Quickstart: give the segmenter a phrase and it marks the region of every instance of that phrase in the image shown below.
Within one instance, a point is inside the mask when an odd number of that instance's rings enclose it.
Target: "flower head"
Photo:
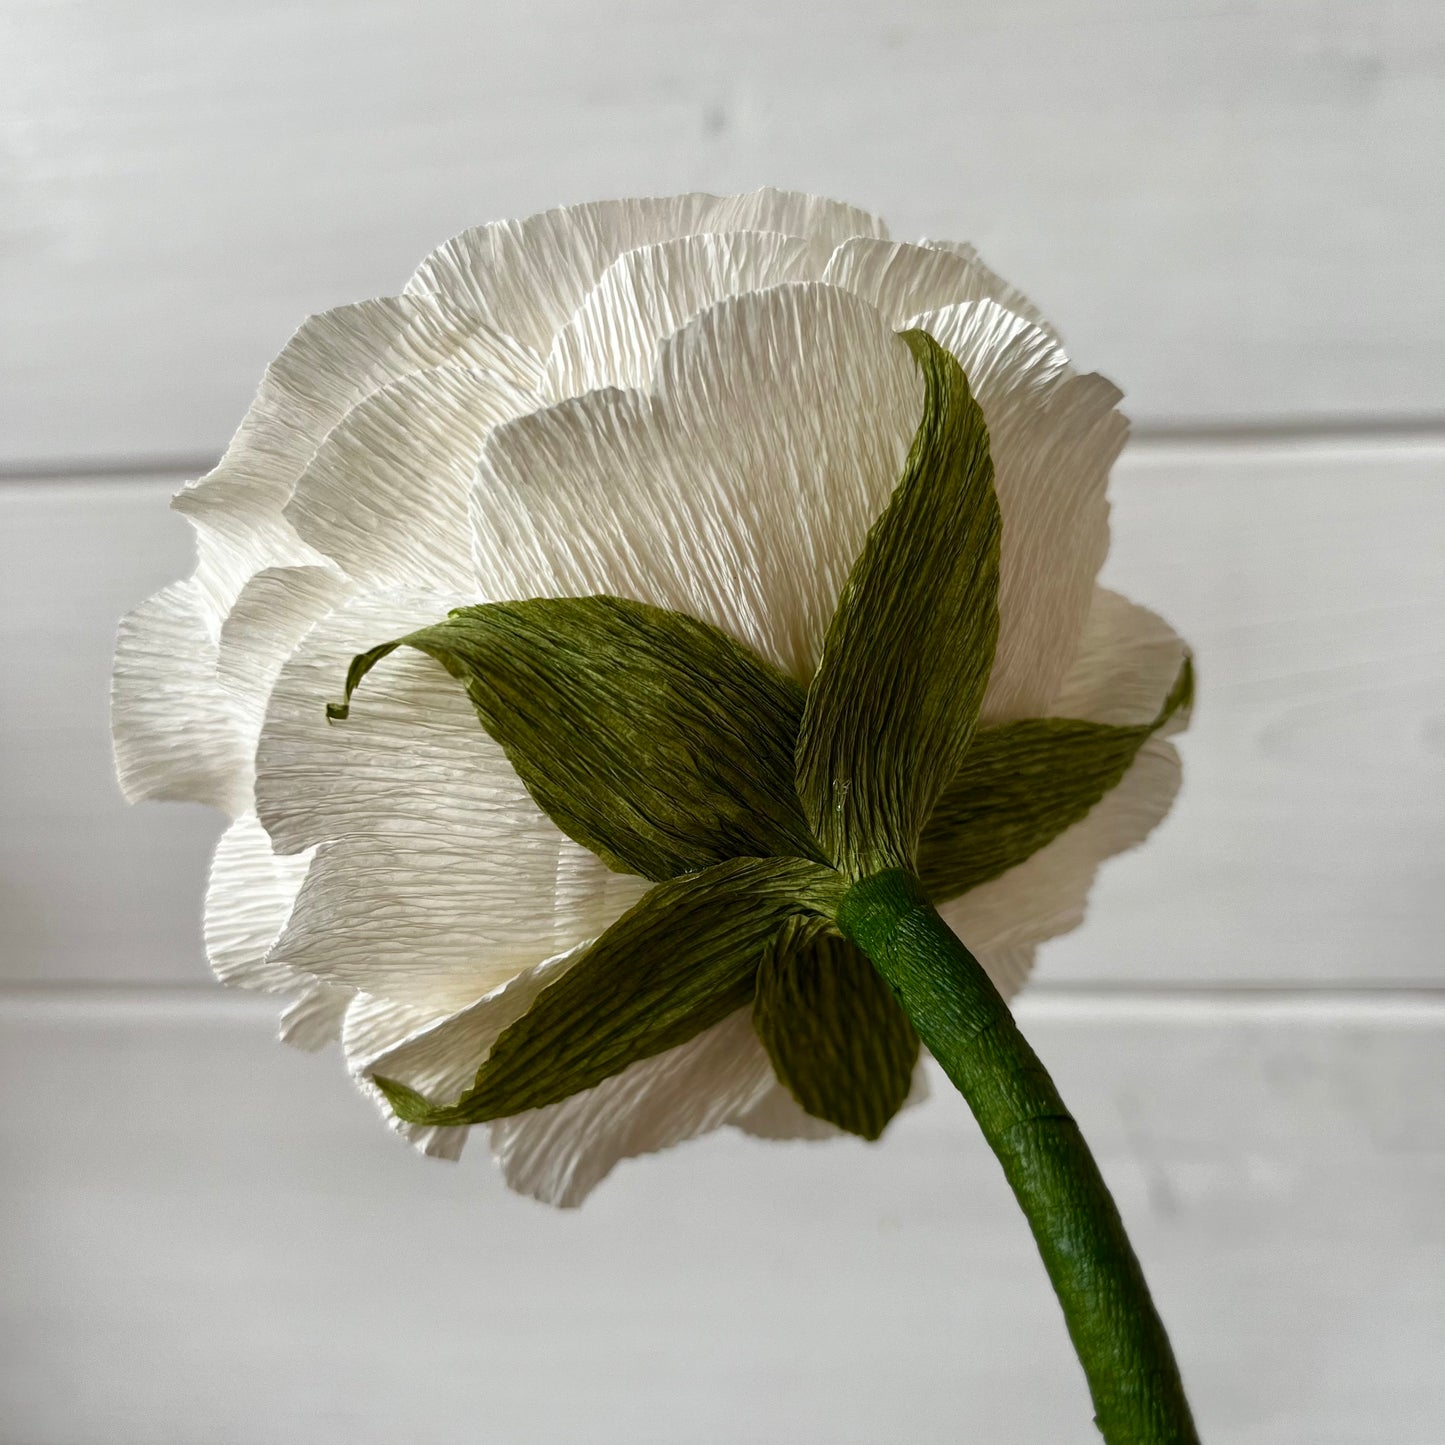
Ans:
[[[1172,801],[1179,765],[1165,734],[1187,711],[1183,646],[1163,622],[1094,582],[1107,547],[1107,475],[1127,433],[1111,383],[1072,369],[1053,330],[966,246],[893,243],[873,216],[817,198],[769,191],[584,205],[466,232],[427,258],[403,294],[312,317],[276,360],[221,464],[175,498],[198,532],[197,572],[146,602],[121,625],[114,698],[117,765],[128,796],[208,801],[231,814],[207,894],[206,947],[222,981],[288,996],[282,1037],[309,1048],[339,1036],[350,1071],[425,1152],[454,1157],[479,1121],[513,1186],[559,1203],[577,1202],[619,1159],[729,1124],[769,1137],[879,1133],[910,1093],[919,1043],[881,980],[829,923],[830,878],[907,853],[932,898],[1007,994],[1025,979],[1038,942],[1078,925],[1097,864],[1142,839]],[[894,667],[976,693],[967,724],[940,743],[924,717],[887,718]],[[854,779],[879,734],[909,731],[902,824]],[[931,566],[953,612],[892,608]]]

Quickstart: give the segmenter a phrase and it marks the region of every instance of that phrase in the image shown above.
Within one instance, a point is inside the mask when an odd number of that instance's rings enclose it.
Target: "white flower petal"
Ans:
[[[752,1027],[750,1009],[742,1009],[687,1043],[652,1058],[641,1060],[598,1086],[548,1107],[491,1123],[492,1149],[511,1188],[559,1207],[575,1207],[624,1158],[669,1147],[719,1127],[752,1109],[772,1086],[774,1078],[768,1058]]]
[[[490,836],[449,841],[423,834],[393,842],[373,837],[351,838],[320,846],[292,919],[276,947],[274,958],[316,976],[382,995],[387,1001],[450,1013],[465,1007],[554,950],[561,921],[541,913],[550,906],[544,869],[518,867],[511,891],[507,887],[507,858],[494,856],[482,867],[470,866],[473,848],[500,854],[504,844],[493,829]],[[622,910],[613,903],[605,878],[600,879],[593,910],[609,924]]]
[[[646,881],[609,871],[590,853],[565,838],[539,812],[538,816],[556,836],[519,837],[496,817],[468,820],[459,834],[446,827],[390,828],[383,823],[370,832],[319,846],[291,918],[272,954],[272,961],[397,1002],[420,1004],[450,1011],[465,1007],[534,964],[604,930],[643,894]]]
[[[204,936],[209,961],[217,978],[227,985],[293,995],[279,1019],[280,1041],[313,1052],[336,1040],[351,990],[317,982],[267,957],[291,912],[309,862],[308,855],[281,856],[273,852],[269,838],[253,814],[238,819],[220,840],[213,861],[206,902]]]
[[[392,1128],[432,1157],[458,1158],[470,1129],[417,1126],[400,1122],[371,1078],[372,1071],[407,1084],[433,1100],[450,1101],[469,1087],[502,1031],[528,1011],[538,994],[581,957],[586,945],[531,967],[494,992],[461,1010],[446,1010],[432,1003],[400,1004],[359,994],[347,1012],[342,1038],[349,1069]]]
[[[305,988],[280,1016],[279,1039],[288,1046],[314,1053],[339,1039],[343,1020],[349,1004],[354,995],[352,990],[339,986],[317,983]]]
[[[402,1002],[363,993],[353,994],[346,1013],[341,1039],[348,1067],[359,1076],[364,1075],[375,1061],[417,1036],[433,1031],[442,1023],[451,1023],[470,1014],[472,1006],[462,1009],[439,1001],[419,1002]],[[454,1093],[469,1082],[482,1055],[478,1056]]]
[[[309,854],[282,856],[273,851],[269,837],[253,813],[238,818],[220,839],[212,863],[205,905],[204,942],[215,977],[229,985],[272,992],[291,992],[312,982],[283,964],[268,961],[267,956],[286,925],[310,862]]]
[[[595,856],[565,837],[538,809],[498,745],[483,731],[463,688],[433,660],[406,648],[379,663],[357,693],[347,722],[328,723],[324,704],[339,697],[352,655],[443,616],[458,600],[440,595],[388,594],[356,600],[317,624],[276,680],[258,754],[257,811],[282,853],[320,844],[273,961],[395,1001],[461,1008],[526,968],[600,934],[646,890],[643,880],[609,871]]]
[[[477,315],[447,299],[417,296],[366,301],[308,318],[268,369],[254,402],[217,468],[179,493],[172,504],[191,519],[198,532],[198,578],[212,622],[217,624],[249,577],[265,567],[311,565],[325,561],[297,536],[282,512],[297,479],[331,429],[360,401],[396,378],[455,359],[490,373],[523,390],[535,389],[541,362],[512,340],[487,327]]]
[[[763,187],[756,191],[730,196],[701,196],[702,224],[688,229],[714,232],[767,231],[802,237],[812,242],[820,254],[819,266],[846,237],[861,235],[887,238],[887,227],[879,217],[852,205],[805,193]],[[667,239],[660,235],[653,239]]]
[[[197,584],[193,579],[166,587],[128,614],[120,624],[112,686],[112,727],[117,774],[123,794],[132,802],[144,799],[192,801],[214,805],[235,818],[250,809],[250,761],[242,738],[232,722],[229,703],[216,676],[217,650]]]
[[[896,485],[923,408],[923,383],[910,352],[871,305],[848,293],[816,283],[778,287],[719,303],[669,338],[661,350],[652,392],[596,391],[506,424],[492,433],[484,453],[473,506],[479,572],[512,596],[616,594],[689,613],[732,634],[802,681],[811,676],[843,582],[871,525]]]
[[[982,262],[978,252],[972,244],[925,237],[919,244],[922,248],[947,252],[967,262],[976,271],[984,274],[988,279],[986,283],[990,288],[987,294],[1006,309],[1028,320],[1062,345],[1061,338],[1039,309],[1024,293],[1001,278]]]
[[[1083,921],[1088,897],[1098,866],[1110,857],[1140,844],[1167,813],[1180,785],[1180,763],[1173,745],[1155,738],[1145,743],[1125,777],[1082,819],[1014,869],[941,906],[940,914],[981,961],[992,959],[997,970],[1010,955],[999,951],[1025,948],[1076,928]]]
[[[350,578],[371,589],[399,586],[463,590],[474,587],[468,503],[484,438],[496,424],[531,411],[539,402],[534,390],[520,388],[505,376],[454,364],[415,372],[383,387],[355,406],[328,436],[298,479],[284,515],[306,542],[334,561]]]
[[[352,990],[318,982],[267,956],[286,924],[309,863],[309,855],[278,856],[255,815],[248,814],[235,821],[220,840],[213,860],[206,901],[204,935],[207,954],[216,977],[226,985],[293,995],[279,1019],[279,1037],[283,1043],[308,1051],[316,1051],[335,1040]]]
[[[1076,657],[1049,711],[1054,716],[1079,718],[1117,726],[1145,725],[1156,717],[1175,682],[1187,651],[1183,642],[1162,617],[1108,589],[1096,587]],[[1161,731],[1160,736],[1172,735],[1187,726],[1187,715],[1181,711]]]
[[[408,293],[438,293],[488,318],[494,326],[546,356],[555,336],[610,264],[626,251],[687,235],[706,232],[769,231],[804,237],[829,250],[851,235],[887,235],[881,221],[857,209],[821,198],[767,189],[727,198],[701,194],[608,201],[555,209],[520,220],[499,222],[465,231],[428,256],[407,286]]]
[[[870,301],[897,327],[901,328],[910,317],[958,303],[988,300],[1029,321],[1057,341],[1033,304],[984,265],[971,246],[916,245],[858,237],[843,242],[830,260],[822,279],[852,291]]]
[[[607,268],[579,308],[557,334],[545,367],[541,391],[548,402],[560,400],[602,387],[647,387],[663,340],[696,315],[726,297],[787,282],[815,279],[809,244],[797,236],[745,231],[728,234],[691,235],[626,252]]]
[[[270,686],[286,656],[312,623],[345,595],[347,584],[328,568],[306,567],[267,570],[249,581],[221,628],[219,642],[212,636],[207,606],[194,578],[163,590],[123,620],[118,639],[113,686],[113,726],[118,775],[127,798],[185,800],[214,804],[235,818],[253,809],[254,753]]]
[[[1092,597],[1094,580],[1108,547],[1107,475],[1127,436],[1127,421],[1115,408],[1122,394],[1102,376],[1074,374],[1061,350],[1047,334],[991,301],[951,306],[913,319],[959,359],[987,420],[1003,524],[1000,587],[1000,637],[983,709],[985,721],[1041,715],[1048,709],[1075,654]]]
[[[350,595],[351,584],[331,567],[268,568],[247,581],[222,625],[216,659],[216,677],[228,703],[228,718],[245,759],[244,776],[248,795],[254,792],[254,758],[270,692],[283,664],[314,623]]]
[[[586,954],[587,943],[542,961],[461,1010],[441,1011],[435,1003],[399,1005],[380,999],[360,999],[348,1015],[344,1043],[350,1068],[359,1075],[377,1072],[400,1081],[433,1099],[450,1100],[468,1088],[501,1033],[528,1012],[542,990],[555,982]]]

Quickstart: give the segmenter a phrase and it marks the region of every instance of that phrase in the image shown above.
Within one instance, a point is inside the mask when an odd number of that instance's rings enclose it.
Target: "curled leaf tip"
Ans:
[[[326,704],[325,713],[328,722],[348,720],[352,695],[368,672],[381,660],[402,645],[408,639],[398,639],[380,645],[354,657],[348,667],[343,702]]]

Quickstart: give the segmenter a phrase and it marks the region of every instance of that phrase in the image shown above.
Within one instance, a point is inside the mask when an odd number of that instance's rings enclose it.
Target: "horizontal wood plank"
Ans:
[[[236,425],[263,367],[306,313],[398,288],[424,251],[469,224],[599,196],[780,184],[845,196],[887,215],[898,235],[970,238],[1063,327],[1084,363],[1117,377],[1147,424],[1441,414],[1439,338],[1445,330],[1445,188],[1427,181],[1445,170],[1445,11],[1428,0],[1219,5],[1211,0],[1039,0],[1010,6],[919,0],[890,5],[750,0],[720,6],[551,0],[435,0],[421,14],[404,0],[214,1],[18,0],[0,18],[0,462],[211,454]]]
[[[1094,1440],[1083,1382],[1023,1222],[962,1104],[940,1080],[931,1101],[900,1118],[880,1144],[767,1145],[729,1132],[620,1169],[577,1214],[561,1215],[505,1193],[481,1152],[450,1167],[410,1155],[351,1090],[334,1057],[302,1057],[272,1044],[264,1012],[234,999],[129,1003],[0,1001],[0,1266],[0,1413],[7,1437],[31,1445],[190,1445],[198,1439],[306,1445],[497,1441],[497,1445],[714,1445],[748,1439],[863,1445],[889,1440],[1085,1445]],[[1206,1439],[1217,1445],[1436,1445],[1445,1408],[1444,1216],[1445,1126],[1436,1103],[1445,1084],[1445,1016],[1438,1007],[1316,1008],[1280,1005],[1084,1009],[1031,1001],[1020,1015],[1098,1152],[1171,1327]]]
[[[1109,580],[1164,612],[1197,647],[1201,685],[1194,727],[1184,740],[1187,785],[1175,811],[1145,849],[1106,865],[1085,927],[1043,950],[1041,984],[1408,986],[1444,982],[1445,893],[1439,888],[1438,860],[1445,852],[1445,645],[1445,447],[1422,444],[1365,447],[1134,447],[1117,472]],[[114,624],[120,612],[188,567],[187,528],[163,506],[172,480],[131,478],[0,486],[0,643],[9,673],[0,697],[0,880],[0,979],[15,982],[205,982],[198,923],[207,852],[220,824],[208,810],[166,804],[126,808],[112,781],[105,702]]]

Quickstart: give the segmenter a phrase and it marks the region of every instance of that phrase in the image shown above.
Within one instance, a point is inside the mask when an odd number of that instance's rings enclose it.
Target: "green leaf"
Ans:
[[[940,793],[958,770],[979,713],[996,646],[1000,523],[985,423],[958,362],[922,331],[903,332],[926,379],[925,409],[902,478],[887,508],[874,525],[844,587],[807,700],[797,751],[798,790],[808,819],[830,860],[854,879],[895,867],[912,868],[920,834]]]
[[[661,882],[600,937],[579,962],[540,994],[530,1010],[501,1034],[469,1090],[451,1105],[433,1105],[406,1086],[379,1077],[375,1080],[402,1121],[439,1126],[470,1125],[548,1105],[592,1087],[637,1061],[678,1046],[750,1002],[761,955],[781,927],[795,914],[833,910],[841,896],[844,882],[832,870],[798,859],[733,859],[698,874]]]
[[[327,716],[344,720],[353,691],[373,665],[403,644],[431,655],[464,684],[486,731],[500,744],[534,799],[562,831],[616,869],[660,881],[732,858],[786,855],[823,859],[803,817],[793,782],[792,759],[805,697],[796,683],[714,627],[681,614],[608,596],[495,603],[455,610],[447,620],[369,650],[352,661],[346,683],[347,704],[330,705]]]
[[[1177,679],[1155,720],[1144,726],[1118,727],[1065,718],[1029,719],[979,730],[954,780],[939,801],[925,831],[919,854],[919,875],[930,898],[937,903],[956,897],[1018,865],[1084,816],[1123,778],[1143,743],[1193,700],[1193,663],[1186,657]]]
[[[908,1096],[919,1051],[918,1037],[886,983],[863,952],[820,918],[796,917],[786,923],[762,959],[753,1006],[753,1023],[779,1078],[806,1112],[868,1139],[877,1139]]]

